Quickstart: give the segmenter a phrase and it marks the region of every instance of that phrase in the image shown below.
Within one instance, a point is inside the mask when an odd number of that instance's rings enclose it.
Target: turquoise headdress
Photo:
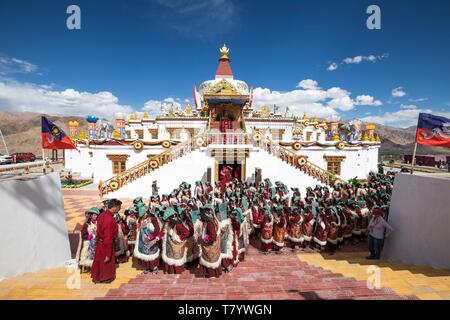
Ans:
[[[176,215],[176,213],[174,209],[172,208],[167,208],[165,211],[163,218],[164,220],[168,220],[171,216]]]
[[[146,212],[148,209],[148,207],[144,205],[143,205],[139,207],[138,210],[139,217],[143,217]]]

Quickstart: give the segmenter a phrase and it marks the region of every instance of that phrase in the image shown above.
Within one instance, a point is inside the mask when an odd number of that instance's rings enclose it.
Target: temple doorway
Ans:
[[[222,189],[224,189],[226,184],[234,179],[239,179],[237,180],[241,181],[245,180],[245,174],[243,168],[243,163],[234,162],[232,163],[222,163],[218,164],[218,181],[220,184]]]

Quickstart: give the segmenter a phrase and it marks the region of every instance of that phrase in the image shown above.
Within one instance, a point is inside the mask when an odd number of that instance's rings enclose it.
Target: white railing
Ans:
[[[214,145],[241,145],[252,144],[249,134],[245,133],[228,132],[222,133],[224,132],[206,132],[205,135],[205,141],[207,145],[213,144]]]

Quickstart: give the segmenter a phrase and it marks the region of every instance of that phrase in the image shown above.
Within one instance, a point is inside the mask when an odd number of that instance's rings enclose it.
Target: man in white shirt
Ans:
[[[368,226],[369,234],[368,239],[368,243],[370,255],[367,259],[373,259],[377,260],[380,259],[381,252],[384,245],[384,239],[388,237],[393,230],[393,228],[383,219],[382,214],[382,210],[379,206],[375,206],[371,209],[373,214]]]

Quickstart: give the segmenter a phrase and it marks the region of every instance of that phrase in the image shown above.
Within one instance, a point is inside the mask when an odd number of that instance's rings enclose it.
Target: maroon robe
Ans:
[[[97,236],[95,252],[91,273],[92,282],[97,282],[110,280],[114,280],[115,278],[116,271],[114,247],[114,241],[118,236],[118,226],[113,217],[113,213],[109,210],[107,210],[98,217],[97,226]],[[110,258],[107,263],[104,262],[106,257]]]

